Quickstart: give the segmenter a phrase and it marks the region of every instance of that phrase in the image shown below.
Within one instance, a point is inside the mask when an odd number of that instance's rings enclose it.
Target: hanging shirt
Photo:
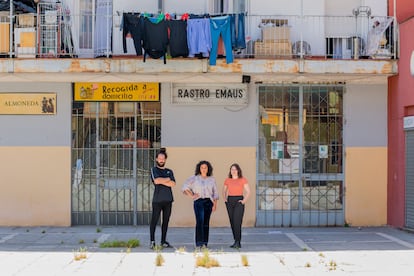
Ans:
[[[210,22],[208,18],[191,19],[190,17],[187,22],[187,39],[189,51],[189,57],[193,57],[197,54],[201,54],[205,57],[208,57],[212,45],[211,41]]]
[[[162,20],[157,23],[153,23],[147,16],[144,20],[144,34],[143,38],[144,56],[144,63],[147,54],[152,58],[157,59],[164,56],[164,65],[166,62],[166,55],[168,43],[168,29],[166,21]],[[154,21],[158,21],[158,17],[157,19]]]
[[[186,57],[189,55],[189,51],[187,41],[187,21],[181,20],[168,20],[167,22],[169,29],[169,41],[170,53],[171,57],[180,57],[178,56]]]

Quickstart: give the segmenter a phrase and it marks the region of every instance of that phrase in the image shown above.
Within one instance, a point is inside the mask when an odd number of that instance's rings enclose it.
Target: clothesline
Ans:
[[[143,55],[144,61],[147,55],[156,59],[164,56],[164,63],[166,63],[167,48],[169,47],[171,57],[194,57],[197,55],[201,55],[210,59],[210,65],[215,65],[218,52],[219,40],[222,39],[226,54],[226,63],[233,63],[233,55],[232,51],[246,48],[244,29],[244,14],[220,14],[220,16],[212,16],[209,14],[182,14],[180,20],[167,20],[173,18],[168,14],[159,14],[153,15],[149,14],[128,12],[123,14],[122,23],[124,52],[126,52],[126,45],[125,38],[129,33],[132,37],[137,55]]]

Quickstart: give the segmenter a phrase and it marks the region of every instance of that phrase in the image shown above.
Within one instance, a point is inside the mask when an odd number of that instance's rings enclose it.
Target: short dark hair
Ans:
[[[160,148],[156,155],[156,157],[157,159],[160,154],[164,155],[167,160],[168,157],[166,152],[166,148]]]
[[[238,177],[241,178],[243,177],[241,168],[240,167],[237,163],[233,163],[230,167],[228,177],[231,178],[232,178],[231,169],[233,166],[237,169],[238,173]]]
[[[201,165],[207,165],[208,169],[207,174],[207,176],[212,176],[213,172],[213,168],[209,161],[203,160],[204,161],[200,161],[196,166],[195,171],[195,175],[200,175],[201,173],[200,169]]]

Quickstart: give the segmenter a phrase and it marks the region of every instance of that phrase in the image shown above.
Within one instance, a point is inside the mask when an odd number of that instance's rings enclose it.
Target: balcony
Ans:
[[[271,16],[249,15],[245,16],[244,29],[246,48],[233,51],[234,63],[226,64],[225,58],[219,55],[216,66],[209,65],[207,58],[172,58],[167,56],[166,65],[161,61],[148,58],[144,64],[142,56],[136,56],[133,38],[129,35],[125,38],[126,52],[123,47],[123,36],[121,28],[122,14],[106,16],[80,15],[70,15],[60,9],[52,11],[48,10],[29,15],[18,15],[0,14],[0,69],[0,73],[110,73],[114,74],[135,73],[145,74],[164,73],[246,73],[254,74],[279,73],[286,75],[298,73],[326,74],[392,75],[397,74],[398,44],[398,27],[391,17],[359,16],[315,16],[277,15]]]

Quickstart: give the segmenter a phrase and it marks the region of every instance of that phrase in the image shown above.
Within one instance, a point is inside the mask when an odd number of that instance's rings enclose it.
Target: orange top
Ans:
[[[243,191],[244,185],[248,183],[246,178],[242,177],[243,178],[232,179],[234,178],[226,178],[224,185],[227,186],[228,190],[228,196],[241,196],[243,195]]]

